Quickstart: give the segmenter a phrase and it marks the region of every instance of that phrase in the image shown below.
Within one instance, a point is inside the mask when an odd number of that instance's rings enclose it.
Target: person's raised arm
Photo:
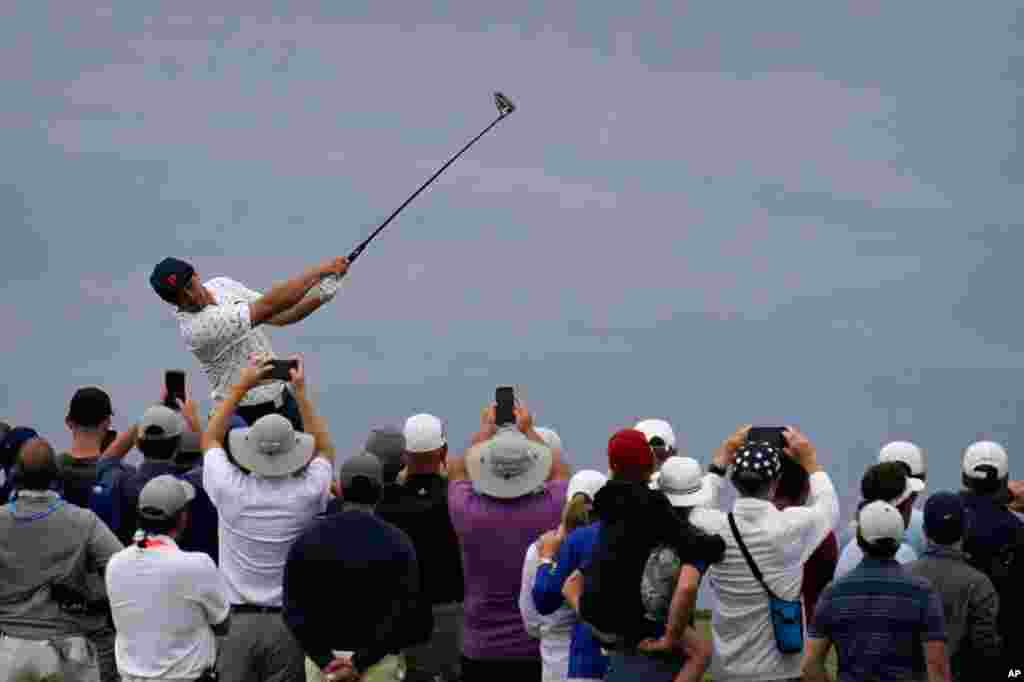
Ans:
[[[790,552],[798,553],[799,563],[804,564],[810,556],[824,540],[830,532],[834,530],[839,518],[839,509],[838,498],[831,480],[817,461],[815,447],[806,436],[794,428],[789,427],[783,432],[786,442],[785,455],[791,457],[809,473],[811,490],[807,505],[789,507],[781,512],[786,521],[793,524],[791,539],[795,544],[788,548]]]
[[[533,417],[524,402],[514,408],[518,428],[528,439],[544,445],[548,447],[544,440],[534,428]],[[560,448],[550,448],[552,452],[552,465],[547,481],[564,480],[569,480],[572,475],[571,467],[562,459]]]
[[[228,428],[239,403],[250,389],[265,381],[274,367],[261,357],[253,360],[250,365],[241,369],[237,383],[230,388],[225,398],[217,404],[211,416],[206,430],[201,436],[201,448],[204,453],[214,448],[223,448]]]
[[[468,479],[468,473],[466,467],[466,460],[472,448],[494,436],[497,430],[495,424],[495,408],[493,404],[483,408],[481,415],[481,425],[479,431],[472,437],[470,446],[463,455],[450,455],[446,457],[445,464],[448,481],[453,482]]]
[[[712,459],[704,478],[707,480],[708,488],[711,494],[709,499],[703,508],[710,509],[717,509],[720,492],[729,468],[734,462],[738,450],[745,442],[751,425],[745,425],[740,427],[722,442],[721,446],[713,453]]]
[[[340,286],[341,276],[333,276],[323,277],[315,287],[307,292],[306,296],[296,305],[272,317],[267,323],[279,327],[294,324],[301,321],[334,298]]]
[[[315,451],[318,455],[323,457],[329,462],[334,462],[336,452],[329,433],[326,421],[322,416],[317,413],[307,392],[306,383],[305,366],[299,355],[292,358],[298,361],[298,366],[290,371],[290,380],[306,432],[314,436]]]
[[[313,267],[290,279],[274,285],[271,289],[258,299],[250,304],[250,319],[253,327],[268,322],[276,316],[300,304],[309,290],[318,285],[323,278],[330,275],[343,276],[348,269],[348,260],[343,257],[338,257]]]

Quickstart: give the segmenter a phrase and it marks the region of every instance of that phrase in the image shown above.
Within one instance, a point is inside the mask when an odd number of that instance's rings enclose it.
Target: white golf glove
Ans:
[[[319,298],[322,303],[326,303],[332,300],[340,287],[341,278],[336,275],[329,275],[321,279],[317,286],[317,290]]]

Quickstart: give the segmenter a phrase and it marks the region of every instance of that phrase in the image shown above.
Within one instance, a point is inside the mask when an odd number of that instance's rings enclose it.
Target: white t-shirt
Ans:
[[[229,461],[223,448],[214,448],[206,451],[203,462],[203,486],[218,512],[219,546],[219,567],[224,576],[232,603],[271,606],[282,606],[284,567],[291,545],[309,526],[316,515],[326,510],[333,473],[331,465],[324,457],[315,457],[301,476],[269,478],[245,474]]]
[[[577,618],[572,608],[565,604],[548,616],[541,615],[536,609],[532,593],[539,564],[538,543],[534,542],[529,547],[525,556],[519,601],[519,606],[526,630],[532,637],[540,639],[540,649],[542,661],[542,682],[553,682],[566,679],[568,674],[572,633]]]
[[[116,630],[115,651],[117,665],[121,674],[148,678],[193,679],[216,662],[216,638],[210,626],[223,622],[228,615],[230,606],[226,584],[212,559],[202,552],[182,552],[173,540],[165,536],[156,536],[153,540],[166,545],[141,549],[133,544],[114,555],[106,567],[105,580]]]
[[[216,401],[225,399],[230,388],[237,382],[241,368],[248,366],[250,353],[273,354],[270,342],[264,331],[252,326],[249,304],[260,298],[260,294],[229,278],[217,277],[202,285],[211,292],[216,302],[198,312],[177,311],[177,316],[181,333],[188,348],[198,360],[212,387],[212,398]],[[284,382],[276,381],[252,388],[239,404],[243,406],[276,401],[284,388]]]
[[[839,558],[833,580],[837,580],[855,569],[863,560],[863,551],[854,537],[844,548]],[[901,564],[908,564],[918,559],[918,554],[910,544],[904,542],[900,544],[894,559]]]
[[[726,512],[698,507],[691,511],[690,522],[709,533],[720,535],[727,545],[723,561],[709,567],[707,574],[714,598],[712,625],[713,644],[712,677],[716,682],[749,681],[800,678],[800,655],[783,655],[778,651],[771,622],[768,596],[754,577],[731,531]],[[806,506],[793,506],[780,511],[769,501],[745,497],[736,500],[733,510],[739,532],[768,585],[780,599],[799,600],[804,564],[838,522],[839,504],[832,482],[825,472],[816,472],[809,477],[810,495]]]

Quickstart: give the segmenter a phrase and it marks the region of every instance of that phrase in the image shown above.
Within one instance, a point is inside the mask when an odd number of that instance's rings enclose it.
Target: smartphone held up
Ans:
[[[166,391],[165,406],[174,410],[180,410],[180,403],[184,403],[186,399],[186,374],[184,370],[165,370],[165,387]]]
[[[287,360],[273,359],[268,363],[272,368],[268,378],[274,380],[291,381],[291,369],[298,369],[298,360]]]
[[[495,424],[499,427],[516,423],[515,404],[515,396],[514,387],[510,386],[500,386],[496,388],[495,397]]]

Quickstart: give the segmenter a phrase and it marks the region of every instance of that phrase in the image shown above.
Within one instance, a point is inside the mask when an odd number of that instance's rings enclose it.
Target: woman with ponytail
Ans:
[[[544,615],[539,612],[534,601],[533,594],[538,566],[552,564],[550,559],[541,560],[540,551],[542,543],[563,540],[576,529],[590,526],[593,522],[592,515],[593,499],[608,479],[599,471],[583,470],[574,475],[570,481],[568,492],[560,526],[542,536],[528,548],[524,562],[519,605],[527,631],[534,637],[539,639],[543,666],[543,682],[563,681],[569,679],[571,654],[579,648],[580,642],[575,642],[574,631],[577,625],[576,615],[572,608],[562,603],[554,612]],[[557,434],[547,429],[538,428],[537,432],[547,441],[557,439]],[[593,679],[601,679],[601,674]]]

